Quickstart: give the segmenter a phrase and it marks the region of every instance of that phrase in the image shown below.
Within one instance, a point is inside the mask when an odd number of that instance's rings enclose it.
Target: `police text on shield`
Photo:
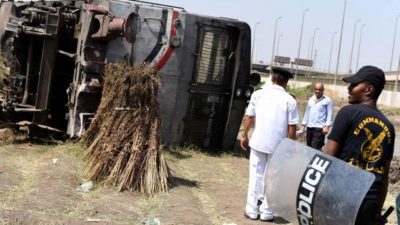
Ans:
[[[315,155],[307,167],[300,182],[298,191],[296,205],[297,203],[297,212],[299,224],[304,225],[314,225],[313,214],[313,207],[314,203],[315,195],[322,180],[332,161],[325,157],[321,155]]]

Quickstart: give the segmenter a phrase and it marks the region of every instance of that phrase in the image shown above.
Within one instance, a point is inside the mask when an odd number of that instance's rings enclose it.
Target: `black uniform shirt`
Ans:
[[[384,167],[387,160],[391,160],[393,156],[395,132],[393,125],[379,110],[364,104],[356,104],[343,107],[338,113],[328,139],[333,140],[339,143],[340,149],[336,156],[337,157],[353,165],[375,174],[375,180],[366,197],[379,199],[380,190],[382,185],[382,181],[383,175],[389,173],[389,171],[385,171]]]

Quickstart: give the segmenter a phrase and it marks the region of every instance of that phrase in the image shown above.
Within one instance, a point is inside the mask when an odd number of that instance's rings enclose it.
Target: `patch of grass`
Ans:
[[[192,145],[185,147],[179,147],[171,148],[166,151],[168,155],[173,157],[167,157],[170,158],[176,158],[175,164],[177,165],[179,172],[179,176],[183,176],[185,179],[177,178],[180,180],[184,180],[186,184],[186,182],[192,179],[199,179],[201,171],[196,170],[192,170],[191,166],[195,161],[198,166],[199,162],[212,164],[214,169],[219,167],[218,163],[213,162],[213,158],[211,158],[209,151],[200,149],[199,147]],[[199,189],[196,180],[193,185],[188,187],[197,187],[190,189],[193,195],[198,199],[198,203],[200,203],[203,212],[207,214],[209,220],[216,224],[221,224],[221,220],[224,218],[214,216],[216,213],[216,207],[215,199],[203,190]],[[190,157],[182,158],[182,154],[184,156],[188,156]],[[189,159],[187,160],[179,160],[181,159]]]
[[[242,187],[243,188],[247,188],[248,183],[246,182],[248,181],[247,177],[238,176],[237,172],[233,170],[230,167],[230,165],[221,161],[221,163],[219,163],[220,168],[224,171],[224,175],[223,179],[227,181],[229,181],[236,184],[237,185]]]
[[[203,191],[196,191],[192,190],[192,192],[197,198],[202,206],[203,210],[203,212],[205,212],[208,217],[209,220],[213,222],[213,224],[220,224],[223,222],[221,221],[226,221],[227,219],[221,216],[216,216],[217,209],[217,205],[215,199],[207,193]]]
[[[313,95],[313,88],[314,84],[313,84],[308,85],[308,86],[300,88],[291,88],[290,85],[287,89],[288,92],[296,98],[298,109],[299,114],[299,118],[302,119],[306,108],[308,99]]]
[[[262,88],[262,86],[266,83],[262,81],[263,82],[261,82],[253,88],[255,89],[253,90],[258,90]]]
[[[202,149],[195,145],[188,145],[190,146],[180,147],[176,147],[170,148],[171,150],[179,152],[201,152],[202,150]]]
[[[13,167],[16,171],[16,172],[13,176],[18,183],[12,187],[14,188],[9,189],[5,192],[3,192],[1,196],[0,201],[1,202],[7,205],[17,199],[21,198],[25,196],[29,196],[36,189],[36,185],[38,181],[36,172],[40,166],[37,162],[37,158],[33,156],[34,157],[26,156],[23,157],[15,155],[12,157],[8,157],[10,163],[12,163]]]
[[[58,146],[45,144],[41,144],[36,146],[40,146],[40,148],[37,148],[37,152],[40,153],[47,153],[55,149]]]
[[[85,162],[87,159],[87,157],[86,157],[84,152],[85,148],[83,144],[79,142],[78,143],[71,141],[67,141],[65,144],[61,145],[63,150],[67,153],[75,158],[84,160]]]
[[[4,219],[0,219],[0,225],[22,225],[23,223],[17,219],[10,219],[6,218]]]
[[[300,88],[291,88],[289,85],[287,89],[288,92],[296,97],[296,99],[302,97],[307,99],[313,95],[314,84],[310,84],[310,85]]]
[[[188,158],[192,157],[193,156],[205,156],[211,154],[215,154],[207,150],[202,149],[195,145],[188,145],[190,146],[180,147],[174,147],[167,149],[164,150],[164,152],[167,152],[175,157],[179,159]]]

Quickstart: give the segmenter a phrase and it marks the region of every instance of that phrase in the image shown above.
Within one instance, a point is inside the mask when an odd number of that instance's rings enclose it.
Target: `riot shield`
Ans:
[[[280,216],[294,224],[303,225],[354,225],[358,210],[366,194],[374,180],[374,175],[361,169],[350,165],[343,161],[311,148],[298,142],[293,141],[289,139],[284,139],[275,151],[268,166],[266,180],[266,193],[269,206]]]

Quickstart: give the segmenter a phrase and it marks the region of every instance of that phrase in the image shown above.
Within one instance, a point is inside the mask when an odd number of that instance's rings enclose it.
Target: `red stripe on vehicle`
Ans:
[[[165,53],[162,55],[159,61],[156,66],[157,71],[158,70],[160,70],[163,68],[170,57],[173,51],[173,48],[169,42],[169,46]],[[171,27],[170,39],[173,37],[175,37],[177,32],[176,33],[176,28],[174,24],[174,21],[178,18],[179,14],[179,12],[177,11],[173,11],[173,13]]]

